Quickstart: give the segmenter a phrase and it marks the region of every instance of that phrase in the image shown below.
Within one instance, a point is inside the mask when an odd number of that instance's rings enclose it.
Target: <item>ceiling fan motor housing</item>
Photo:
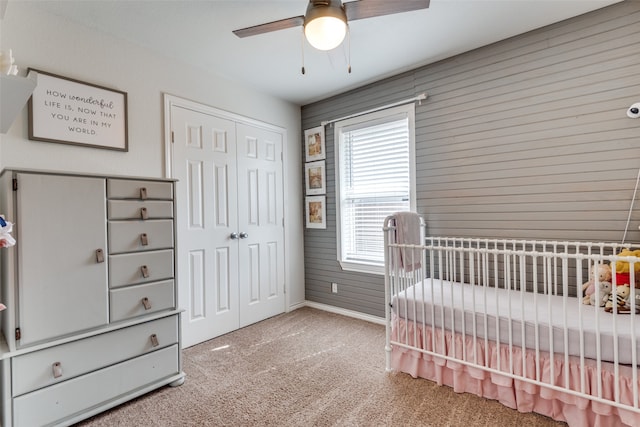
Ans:
[[[308,23],[319,17],[334,17],[339,19],[346,23],[347,19],[341,0],[310,0],[305,15],[304,25],[306,26]]]
[[[304,19],[304,31],[307,39],[311,45],[320,50],[330,50],[338,46],[342,41],[346,33],[347,23],[347,17],[341,0],[310,0]]]

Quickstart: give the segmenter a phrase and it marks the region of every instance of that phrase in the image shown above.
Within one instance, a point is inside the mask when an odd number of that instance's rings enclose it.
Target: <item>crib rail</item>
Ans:
[[[420,355],[417,359],[434,361],[434,366],[463,367],[510,379],[524,390],[539,387],[562,394],[562,399],[587,400],[596,405],[618,408],[618,416],[638,422],[640,411],[638,368],[640,356],[640,313],[636,312],[636,301],[640,301],[640,290],[632,285],[640,282],[640,257],[619,255],[624,246],[615,243],[426,237],[422,245],[404,245],[395,243],[394,224],[388,217],[385,223],[385,272],[387,332],[386,340],[387,370],[392,370],[392,353]],[[605,303],[613,309],[609,312],[603,307],[583,304],[582,284],[588,281],[592,270],[602,264],[610,265],[612,297]],[[595,275],[595,301],[606,299],[600,288],[601,280]],[[400,258],[420,267],[406,271]],[[616,306],[624,297],[626,305]],[[631,286],[619,286],[623,280]]]

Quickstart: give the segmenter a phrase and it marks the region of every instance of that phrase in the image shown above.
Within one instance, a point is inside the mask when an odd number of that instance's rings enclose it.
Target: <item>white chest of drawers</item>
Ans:
[[[2,329],[5,340],[0,362],[2,426],[69,425],[158,387],[168,384],[179,385],[184,381],[180,357],[180,323],[175,276],[174,182],[169,180],[59,174],[29,171],[4,171],[0,177],[0,210],[15,223],[16,247],[0,250],[2,278],[2,301],[8,308],[2,314]]]

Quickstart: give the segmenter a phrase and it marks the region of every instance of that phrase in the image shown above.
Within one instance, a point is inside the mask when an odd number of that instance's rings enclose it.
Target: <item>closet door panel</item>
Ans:
[[[238,193],[246,195],[238,200],[238,216],[239,230],[247,236],[239,240],[240,259],[243,263],[239,271],[240,297],[240,322],[242,327],[283,312],[285,308],[284,279],[283,187],[282,166],[282,134],[246,124],[238,124]]]
[[[176,179],[176,220],[179,237],[177,273],[180,292],[179,303],[184,310],[182,328],[183,345],[187,347],[285,311],[283,195],[283,132],[251,120],[244,120],[206,106],[188,102],[171,104],[171,176]]]
[[[260,269],[260,244],[252,244],[247,246],[246,251],[247,256],[244,260],[244,264],[242,268],[247,272],[247,280],[243,284],[246,288],[246,300],[249,305],[259,303],[261,299],[261,289],[260,284],[261,280]]]
[[[16,193],[17,209],[20,220],[16,222],[19,258],[19,301],[17,325],[22,333],[19,345],[23,346],[107,324],[108,320],[108,301],[106,239],[105,180],[100,178],[74,177],[41,174],[19,173],[17,177],[18,187]]]
[[[237,211],[237,199],[246,197],[236,187],[236,130],[234,122],[201,112],[179,107],[172,107],[172,130],[175,136],[172,146],[172,162],[173,176],[176,180],[177,233],[180,237],[177,266],[180,308],[185,309],[182,325],[183,346],[187,347],[237,329],[239,325],[237,272],[239,264],[238,251],[238,240],[231,237],[233,233],[238,234]]]

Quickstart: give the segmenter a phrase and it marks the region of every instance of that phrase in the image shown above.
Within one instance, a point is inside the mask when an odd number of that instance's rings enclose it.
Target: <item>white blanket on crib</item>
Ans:
[[[613,361],[617,350],[619,363],[632,364],[633,330],[636,335],[635,343],[637,359],[640,365],[640,315],[606,313],[602,308],[581,304],[581,298],[547,295],[469,285],[435,279],[426,280],[410,287],[391,298],[394,313],[401,318],[415,321],[419,324],[433,325],[472,336],[475,328],[477,338],[495,340],[499,335],[501,343],[509,343],[510,329],[513,345],[522,346],[523,334],[525,347],[535,349],[536,328],[539,336],[539,350],[564,353],[566,336],[569,355],[579,356],[582,345],[585,358],[595,359],[599,348],[601,361]],[[618,337],[618,346],[614,346],[614,335]],[[580,338],[580,325],[582,325],[583,345]],[[599,346],[597,340],[598,335],[600,339]]]

